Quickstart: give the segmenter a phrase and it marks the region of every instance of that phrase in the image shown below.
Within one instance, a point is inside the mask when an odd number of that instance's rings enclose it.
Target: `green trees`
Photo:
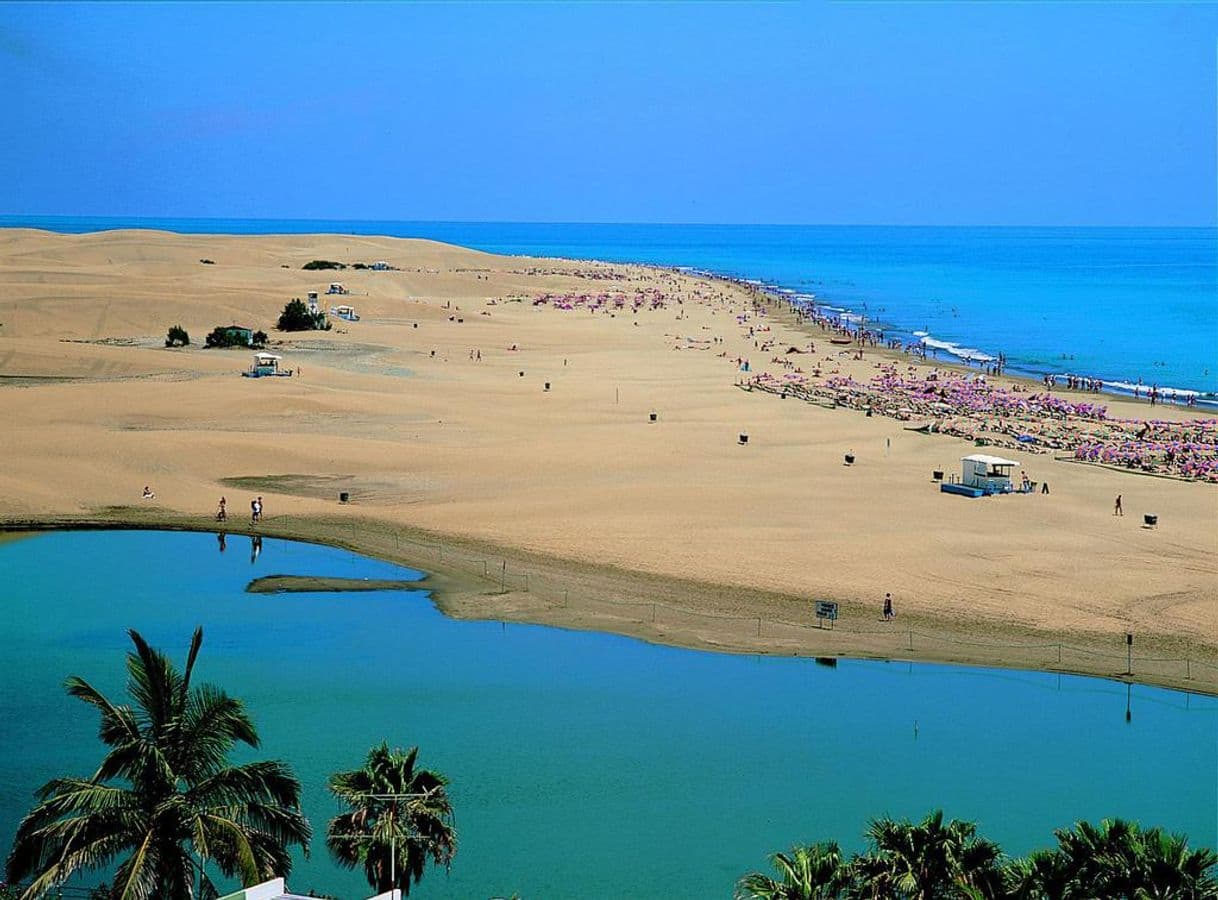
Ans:
[[[183,672],[133,630],[128,633],[136,649],[127,655],[128,689],[134,705],[115,704],[78,676],[67,679],[66,692],[95,708],[100,716],[99,737],[109,750],[91,777],[53,779],[38,791],[39,802],[20,824],[6,867],[9,881],[33,880],[23,896],[33,898],[81,871],[115,864],[113,896],[129,900],[179,900],[217,893],[208,874],[209,867],[250,884],[290,871],[289,846],[307,847],[311,831],[299,807],[300,785],[284,764],[274,761],[229,765],[227,757],[237,742],[257,748],[258,735],[241,702],[211,685],[192,685],[193,671],[203,638],[200,628],[193,635]]]
[[[302,269],[311,271],[320,270],[338,270],[345,269],[346,265],[340,262],[325,260],[315,259],[303,265]]]
[[[458,847],[452,808],[446,789],[447,778],[431,770],[416,768],[418,747],[403,752],[384,743],[370,751],[362,768],[332,775],[329,786],[332,793],[350,809],[329,821],[326,842],[334,858],[347,869],[362,866],[369,884],[379,893],[398,888],[408,895],[411,885],[419,883],[428,861],[448,867]]]
[[[190,342],[189,336],[185,329],[180,325],[175,325],[168,329],[165,345],[166,347],[183,346],[188,346]]]
[[[844,863],[835,843],[816,844],[772,857],[781,880],[753,872],[737,883],[736,897],[763,900],[869,898],[875,900],[1094,900],[1099,897],[1129,900],[1218,900],[1218,854],[1206,849],[1190,849],[1186,839],[1120,820],[1104,820],[1098,827],[1086,822],[1056,832],[1058,848],[1035,851],[1022,859],[1004,859],[997,845],[977,836],[974,824],[954,820],[944,825],[941,812],[933,812],[918,824],[884,818],[874,821],[867,830],[871,850]]]
[[[298,298],[294,298],[286,305],[278,320],[277,328],[282,331],[329,330],[330,325],[324,313],[311,313],[305,303]]]

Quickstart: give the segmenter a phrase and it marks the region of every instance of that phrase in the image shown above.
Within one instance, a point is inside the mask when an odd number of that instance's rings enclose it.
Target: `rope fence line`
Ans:
[[[916,642],[933,642],[996,650],[1044,650],[1043,664],[1065,666],[1068,653],[1094,664],[1098,658],[1126,662],[1122,675],[1153,675],[1187,681],[1194,680],[1194,666],[1205,672],[1218,672],[1218,663],[1188,657],[1140,656],[1128,651],[1124,654],[1076,646],[1062,642],[1025,642],[979,641],[909,628],[891,627],[871,628],[834,624],[827,628],[821,623],[799,623],[759,616],[700,611],[661,600],[645,601],[585,598],[580,601],[581,608],[599,605],[613,610],[612,615],[620,621],[663,626],[661,615],[754,625],[756,637],[775,636],[774,631],[784,629],[796,630],[806,637],[812,632],[837,633],[852,636],[891,636],[893,652],[916,652]],[[555,608],[570,607],[570,591],[526,571],[510,571],[507,558],[479,555],[446,548],[444,544],[406,536],[390,527],[371,532],[382,540],[391,534],[395,548],[400,552],[405,544],[433,557],[439,562],[496,584],[501,592],[522,591]],[[360,542],[360,524],[354,521],[350,524],[353,548],[376,546],[376,542]],[[628,608],[636,609],[636,617],[627,617],[622,614]]]
[[[1139,656],[1127,647],[1124,654],[1059,642],[982,641],[887,624],[875,629],[836,622],[827,627],[821,622],[793,622],[761,616],[702,611],[662,600],[651,601],[601,598],[580,598],[579,607],[597,615],[596,605],[613,611],[598,613],[641,625],[662,626],[673,617],[700,619],[710,622],[732,622],[753,627],[756,637],[779,637],[783,629],[799,632],[805,638],[816,632],[828,638],[836,633],[851,637],[887,635],[892,638],[892,652],[915,652],[917,643],[930,642],[996,650],[1043,650],[1043,665],[1067,666],[1070,659],[1084,660],[1094,666],[1097,660],[1113,660],[1121,665],[1117,675],[1157,676],[1192,682],[1197,671],[1204,677],[1218,671],[1218,662],[1182,656]],[[419,556],[431,556],[444,565],[481,578],[498,587],[500,592],[524,592],[555,609],[570,607],[570,590],[553,583],[549,577],[509,568],[508,559],[446,548],[444,544],[406,536],[393,528],[368,529],[351,522],[352,549],[374,547],[391,536],[393,545],[400,553],[404,545],[420,550]],[[622,615],[633,607],[635,617]],[[360,542],[361,535],[378,539]],[[99,527],[115,527],[108,523]]]
[[[1133,671],[1120,674],[1155,674],[1192,680],[1194,666],[1218,672],[1218,664],[1184,657],[1154,656],[1110,652],[1059,642],[1013,642],[976,640],[909,628],[870,628],[835,625],[826,628],[821,623],[795,622],[758,616],[696,610],[661,600],[646,601],[582,598],[579,605],[595,614],[597,606],[610,609],[611,613],[599,613],[636,624],[662,626],[666,617],[680,617],[755,626],[758,638],[782,629],[793,629],[805,634],[809,632],[838,633],[853,636],[892,636],[894,650],[915,651],[917,641],[999,650],[1044,650],[1044,663],[1064,665],[1071,656],[1092,662],[1102,659],[1131,663]],[[534,576],[531,583],[528,573],[507,571],[507,560],[493,560],[444,550],[442,546],[402,537],[405,542],[430,549],[438,559],[450,564],[460,562],[468,564],[467,571],[529,593],[554,607],[569,607],[569,591],[545,584],[545,579]]]
[[[1044,650],[1031,661],[1047,666],[1065,667],[1082,661],[1094,668],[1097,660],[1114,660],[1119,666],[1107,675],[1154,676],[1192,683],[1198,674],[1205,681],[1218,673],[1218,663],[1189,656],[1141,656],[1126,647],[1124,654],[1061,642],[1022,642],[982,641],[889,624],[875,628],[835,622],[827,627],[821,621],[795,622],[758,616],[698,610],[664,600],[638,600],[599,598],[580,598],[580,609],[639,625],[651,625],[662,631],[665,624],[675,625],[674,620],[698,619],[708,622],[732,622],[749,628],[756,637],[783,638],[782,631],[793,632],[806,639],[814,633],[832,640],[834,633],[848,637],[889,636],[891,653],[914,653],[928,643],[997,650]],[[354,520],[351,525],[352,549],[358,552],[379,546],[392,535],[392,545],[401,553],[404,547],[417,549],[416,558],[434,557],[438,563],[483,579],[502,593],[523,592],[554,609],[569,608],[571,591],[548,577],[510,567],[507,558],[455,549],[440,542],[422,541],[392,529],[364,530]],[[92,527],[113,527],[112,522]]]
[[[663,600],[650,601],[602,598],[580,598],[579,607],[593,614],[641,625],[675,624],[672,619],[698,619],[710,622],[734,622],[754,629],[756,637],[780,637],[783,629],[798,631],[803,638],[814,632],[828,635],[891,637],[893,652],[913,652],[927,643],[999,650],[1043,651],[1042,664],[1064,666],[1072,660],[1095,664],[1098,659],[1121,662],[1121,675],[1155,675],[1187,681],[1194,680],[1194,669],[1218,673],[1218,663],[1181,656],[1140,656],[1133,652],[1112,652],[1060,642],[983,641],[899,626],[862,627],[836,622],[827,628],[822,622],[794,622],[762,616],[696,610]],[[534,573],[509,569],[508,560],[446,548],[442,543],[428,542],[392,531],[394,546],[400,551],[404,546],[416,548],[443,564],[482,578],[503,592],[525,592],[554,609],[570,608],[570,591]],[[352,522],[352,542],[359,546],[359,527]],[[375,532],[384,538],[385,531]]]

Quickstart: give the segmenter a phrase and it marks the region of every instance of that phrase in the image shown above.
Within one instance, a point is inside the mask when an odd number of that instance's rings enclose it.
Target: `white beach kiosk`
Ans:
[[[242,372],[242,376],[254,378],[279,376],[284,377],[290,376],[292,372],[290,368],[285,370],[280,368],[279,364],[282,359],[280,355],[264,352],[259,352],[254,354],[253,362],[248,370]]]
[[[954,480],[941,484],[941,491],[971,497],[977,497],[1014,492],[1014,485],[1011,478],[1012,470],[1021,463],[999,457],[983,454],[973,454],[962,458],[962,475],[959,483]]]

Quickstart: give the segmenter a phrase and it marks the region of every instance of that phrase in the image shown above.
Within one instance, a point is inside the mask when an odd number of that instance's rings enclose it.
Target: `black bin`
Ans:
[[[342,503],[346,503],[350,500],[350,495],[348,491],[340,491],[339,494],[339,501]]]
[[[944,477],[944,472],[941,470],[933,470],[932,475],[932,479],[937,482],[941,482]]]
[[[656,422],[658,415],[656,412],[651,412],[649,415],[649,422]]]
[[[749,435],[743,432],[739,434],[739,443],[742,445],[749,443]]]
[[[1156,527],[1158,518],[1157,514],[1144,514],[1144,522],[1147,527]]]
[[[844,455],[844,460],[846,465],[852,465],[855,461],[855,455],[848,453]]]

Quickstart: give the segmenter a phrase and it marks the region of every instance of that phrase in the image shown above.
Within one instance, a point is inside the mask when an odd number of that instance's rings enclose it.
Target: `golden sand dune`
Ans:
[[[888,652],[861,632],[875,629],[884,592],[896,597],[899,626],[965,639],[1071,641],[1121,655],[1127,628],[1138,634],[1138,649],[1218,662],[1218,493],[1210,486],[1111,471],[1004,449],[1052,493],[969,500],[942,494],[929,478],[933,468],[957,473],[969,441],[906,431],[902,422],[738,389],[735,356],[768,362],[733,317],[749,307],[739,288],[641,267],[500,257],[424,241],[344,236],[211,237],[123,231],[77,236],[11,229],[0,233],[0,452],[0,514],[10,520],[149,518],[206,526],[222,493],[239,518],[256,492],[265,496],[268,523],[325,522],[329,530],[354,521],[365,531],[402,529],[523,561],[572,586],[561,611],[494,595],[466,602],[461,614],[517,614],[582,627],[606,627],[667,641],[788,652]],[[616,619],[592,602],[623,597],[669,596],[698,609],[806,622],[811,597],[836,598],[844,604],[838,634],[767,641],[751,636],[752,624],[712,634],[696,621],[651,629],[636,612]],[[235,323],[267,331],[293,378],[241,379],[250,353],[197,347],[211,327]],[[357,307],[361,319],[324,333],[280,335],[272,327],[284,303],[309,291]],[[532,305],[541,293],[625,293],[648,288],[665,292],[664,308],[592,312]],[[778,315],[769,316],[767,335],[783,347],[816,340],[827,365],[865,381],[889,355],[869,349],[860,362]],[[902,654],[1043,665],[1017,649],[965,652],[958,646]],[[303,271],[311,259],[390,264],[399,271]],[[167,327],[184,325],[196,344],[172,351],[162,346]],[[409,560],[409,550],[367,539],[366,549]],[[1097,658],[1067,667],[1109,673],[1118,663]],[[1113,399],[1120,415],[1146,415],[1146,406]],[[349,296],[325,296],[332,280],[347,285]],[[1124,494],[1125,517],[1111,515],[1116,494]],[[1158,529],[1141,528],[1144,512],[1159,515]],[[141,504],[143,485],[153,485],[157,500]],[[580,590],[590,606],[580,618]]]

